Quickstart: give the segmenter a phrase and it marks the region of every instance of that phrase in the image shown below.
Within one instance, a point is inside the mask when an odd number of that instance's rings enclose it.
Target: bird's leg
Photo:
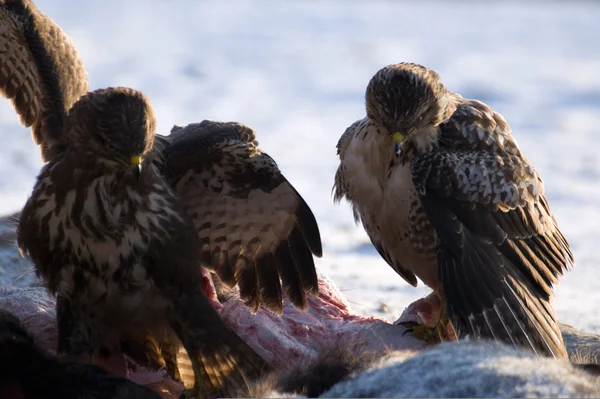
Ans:
[[[195,384],[193,389],[186,391],[186,398],[194,397],[203,398],[218,395],[231,395],[246,387],[248,381],[254,379],[271,370],[264,360],[231,330],[225,324],[208,300],[199,292],[195,291],[190,293],[184,293],[178,292],[178,298],[174,299],[172,308],[169,312],[169,317],[173,328],[183,344],[192,363]]]
[[[97,344],[96,329],[86,323],[85,311],[76,299],[63,297],[59,295],[56,302],[58,331],[58,345],[57,354],[63,357],[79,362],[95,364],[99,353],[99,348]]]
[[[173,379],[178,381],[182,381],[182,380],[178,366],[177,354],[179,350],[180,344],[177,342],[169,341],[165,341],[160,344],[160,350],[165,363],[165,367],[169,376]]]
[[[408,333],[409,333],[414,337],[419,339],[429,344],[436,344],[442,342],[443,340],[442,336],[439,333],[438,325],[432,327],[425,324],[420,324],[415,322],[409,321],[411,322],[402,322],[397,324],[407,329],[403,334],[403,336]]]
[[[128,340],[122,341],[120,345],[121,351],[131,358],[137,363],[149,369],[158,369],[166,366],[160,350],[159,345],[154,337],[147,335],[141,341],[137,340]]]
[[[407,328],[404,334],[409,333],[413,336],[431,344],[447,341],[456,340],[456,334],[447,315],[444,302],[434,293],[410,305],[409,308],[425,307],[425,312],[416,311],[417,314],[422,321],[422,323],[414,321],[402,321],[395,324]],[[411,309],[414,313],[415,309]]]

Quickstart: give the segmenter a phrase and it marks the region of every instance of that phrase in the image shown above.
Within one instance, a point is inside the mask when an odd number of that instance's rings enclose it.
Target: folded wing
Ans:
[[[439,242],[438,258],[440,278],[448,311],[461,336],[468,335],[498,340],[530,348],[537,353],[563,358],[567,356],[556,317],[550,303],[553,296],[553,286],[564,272],[574,261],[568,243],[560,231],[546,200],[542,181],[527,159],[522,156],[508,126],[501,116],[482,103],[467,101],[459,107],[454,116],[442,126],[442,144],[439,149],[416,158],[413,164],[413,180],[420,193],[423,207],[435,229]]]

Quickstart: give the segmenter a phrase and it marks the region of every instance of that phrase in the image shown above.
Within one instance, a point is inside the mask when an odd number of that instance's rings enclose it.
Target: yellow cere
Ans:
[[[404,137],[401,133],[397,132],[392,135],[392,136],[394,143],[401,143],[404,138]]]
[[[134,166],[140,165],[142,162],[142,157],[138,155],[135,155],[130,158],[130,164]]]

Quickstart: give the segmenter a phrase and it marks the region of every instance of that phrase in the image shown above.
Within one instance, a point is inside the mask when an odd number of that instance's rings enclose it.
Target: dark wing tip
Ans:
[[[307,245],[303,234],[300,228],[294,228],[287,240],[295,267],[298,272],[302,286],[305,290],[317,296],[319,291],[318,284],[318,278],[315,267],[313,255],[310,249]]]
[[[283,314],[282,294],[279,276],[274,259],[273,254],[269,252],[264,254],[261,258],[256,260],[256,271],[258,279],[260,302],[263,305],[268,309],[279,315]]]
[[[287,239],[281,241],[274,253],[274,260],[282,282],[283,287],[287,296],[293,305],[301,310],[305,310],[307,308],[306,295],[299,272],[296,267],[290,250],[290,246]]]
[[[515,347],[527,349],[538,355],[567,359],[568,355],[563,342],[559,326],[549,303],[542,299],[536,298],[526,291],[522,291],[509,286],[506,281],[507,287],[502,295],[493,302],[493,306],[486,307],[470,313],[455,308],[452,319],[460,336],[468,335],[474,338],[484,338],[496,340]]]
[[[440,244],[438,255],[439,273],[446,309],[460,337],[468,334],[474,338],[489,338],[522,348],[528,348],[536,353],[557,357],[566,357],[566,352],[557,320],[549,301],[552,294],[552,277],[542,262],[533,262],[535,253],[526,251],[520,244],[524,239],[506,237],[502,243],[497,240],[499,226],[486,218],[494,211],[485,211],[481,204],[473,207],[467,203],[469,214],[456,203],[446,198],[442,199],[430,194],[421,197],[423,205],[436,231]]]
[[[238,284],[241,296],[254,313],[261,305],[280,315],[283,309],[282,288],[292,303],[300,309],[307,309],[306,292],[318,294],[318,281],[313,256],[322,257],[322,243],[316,219],[305,201],[281,173],[273,159],[257,148],[255,132],[249,127],[240,123],[205,120],[199,123],[173,127],[165,145],[166,175],[178,191],[178,196],[196,221],[201,236],[211,229],[210,224],[217,220],[201,220],[199,215],[211,214],[210,209],[215,202],[209,201],[199,204],[197,196],[207,195],[215,201],[227,201],[238,209],[245,209],[251,213],[277,209],[285,213],[282,219],[260,220],[248,224],[243,239],[234,237],[235,233],[225,233],[226,248],[220,248],[220,255],[204,251],[203,264],[214,270],[222,281],[228,285]],[[214,168],[224,169],[229,191],[203,184],[195,177],[182,181],[190,170],[195,170],[198,174],[210,172]]]
[[[258,279],[256,271],[256,266],[253,261],[245,256],[239,256],[234,269],[235,281],[239,285],[240,296],[244,303],[254,315],[259,310],[260,306],[260,296],[258,288]]]
[[[417,279],[414,273],[404,268],[401,264],[397,262],[393,262],[389,254],[385,248],[380,242],[376,241],[370,235],[371,242],[381,257],[408,283],[413,287],[417,287],[418,283]]]
[[[303,198],[292,185],[286,180],[287,183],[296,195],[299,203],[296,212],[297,221],[308,246],[312,254],[319,258],[322,257],[322,243],[318,224],[312,211]]]

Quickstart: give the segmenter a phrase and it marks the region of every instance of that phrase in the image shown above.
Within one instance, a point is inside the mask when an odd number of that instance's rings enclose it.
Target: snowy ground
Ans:
[[[317,264],[336,281],[359,312],[395,319],[411,301],[428,293],[427,287],[411,288],[378,257],[362,228],[354,225],[349,206],[332,204],[331,189],[337,162],[335,144],[347,126],[364,115],[363,94],[368,80],[381,66],[402,61],[414,61],[436,69],[450,90],[487,102],[507,118],[522,149],[543,176],[551,207],[578,260],[575,270],[562,280],[555,304],[560,320],[586,330],[600,332],[600,259],[595,250],[600,241],[600,63],[599,25],[600,5],[590,2],[532,2],[495,4],[468,2],[318,1],[290,2],[262,1],[203,1],[105,0],[101,2],[39,0],[35,3],[71,36],[85,63],[92,88],[121,85],[137,88],[147,93],[155,108],[161,133],[167,133],[172,125],[211,119],[242,121],[257,130],[262,149],[269,153],[310,205],[319,221],[324,243],[324,256]],[[39,153],[7,101],[0,102],[0,214],[15,211],[23,205],[40,166]]]

